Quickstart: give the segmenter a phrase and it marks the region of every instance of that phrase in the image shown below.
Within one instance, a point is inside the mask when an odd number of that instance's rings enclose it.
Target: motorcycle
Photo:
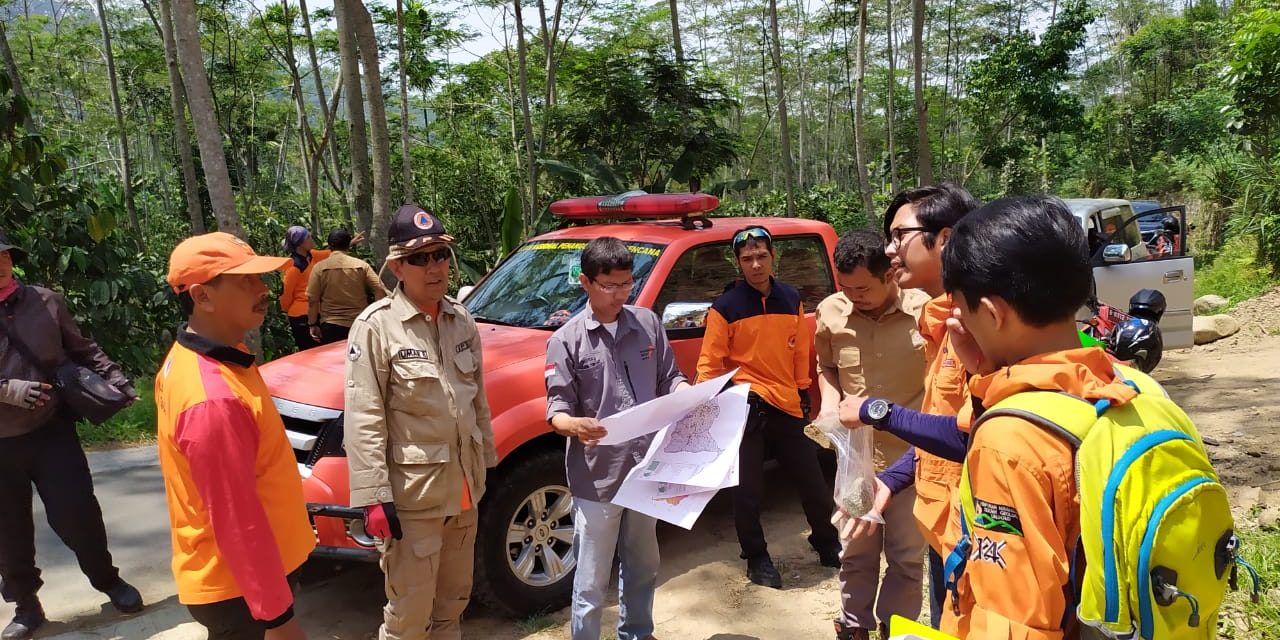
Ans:
[[[1128,363],[1146,373],[1151,372],[1160,362],[1163,350],[1163,341],[1159,323],[1166,309],[1166,300],[1162,293],[1153,289],[1141,289],[1130,298],[1128,312],[1123,312],[1116,308],[1102,303],[1094,296],[1087,304],[1093,316],[1082,322],[1081,334],[1083,344],[1102,346],[1111,357],[1119,362]]]

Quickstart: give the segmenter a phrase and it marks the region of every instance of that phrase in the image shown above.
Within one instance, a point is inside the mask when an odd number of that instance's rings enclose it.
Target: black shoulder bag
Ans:
[[[10,342],[29,362],[42,371],[59,393],[59,397],[77,416],[97,425],[101,425],[129,405],[132,399],[111,384],[95,371],[69,360],[51,370],[44,367],[27,346],[6,323],[0,322]]]

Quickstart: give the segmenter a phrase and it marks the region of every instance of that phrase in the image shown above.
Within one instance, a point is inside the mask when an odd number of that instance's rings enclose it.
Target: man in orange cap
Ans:
[[[282,422],[255,365],[255,357],[242,345],[246,334],[262,325],[269,305],[269,293],[261,275],[282,269],[290,259],[257,256],[246,242],[220,231],[187,239],[173,250],[167,279],[189,321],[177,331],[177,338],[155,379],[159,455],[166,487],[174,553],[172,564],[180,602],[187,605],[193,618],[208,628],[210,639],[296,639],[305,637],[294,616],[290,575],[305,561],[315,544],[305,507],[300,477]]]

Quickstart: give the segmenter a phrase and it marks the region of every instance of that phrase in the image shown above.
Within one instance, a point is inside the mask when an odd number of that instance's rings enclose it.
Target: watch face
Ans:
[[[880,420],[887,416],[889,412],[889,403],[883,400],[874,400],[868,408],[868,413],[871,418],[876,420]]]

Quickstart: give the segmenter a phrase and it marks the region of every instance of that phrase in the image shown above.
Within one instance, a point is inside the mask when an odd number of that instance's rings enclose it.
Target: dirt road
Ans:
[[[722,497],[714,501],[692,532],[664,526],[660,531],[664,560],[655,609],[660,637],[693,640],[783,640],[831,637],[830,624],[839,602],[834,570],[821,568],[805,541],[806,525],[790,489],[776,485],[767,495],[766,526],[772,551],[787,584],[781,592],[750,585],[743,575],[727,501]],[[1175,399],[1185,407],[1208,440],[1216,466],[1229,487],[1241,518],[1274,522],[1280,511],[1280,404],[1275,395],[1280,386],[1280,336],[1274,335],[1280,327],[1280,290],[1243,306],[1238,312],[1246,329],[1241,335],[1214,345],[1167,354],[1157,373]],[[373,566],[347,567],[334,574],[332,566],[316,566],[298,608],[311,638],[365,639],[375,636],[383,600],[380,574]],[[63,638],[150,638],[178,640],[204,638],[171,598],[143,616],[121,623],[111,614],[98,614],[58,625]],[[470,613],[465,627],[466,637],[493,640],[543,640],[567,638],[565,610],[541,619],[515,622],[476,611]],[[606,628],[616,619],[616,606],[606,614]],[[773,474],[772,479],[784,485],[782,474]],[[1259,637],[1245,632],[1236,638]],[[1274,589],[1269,598],[1280,598]]]

